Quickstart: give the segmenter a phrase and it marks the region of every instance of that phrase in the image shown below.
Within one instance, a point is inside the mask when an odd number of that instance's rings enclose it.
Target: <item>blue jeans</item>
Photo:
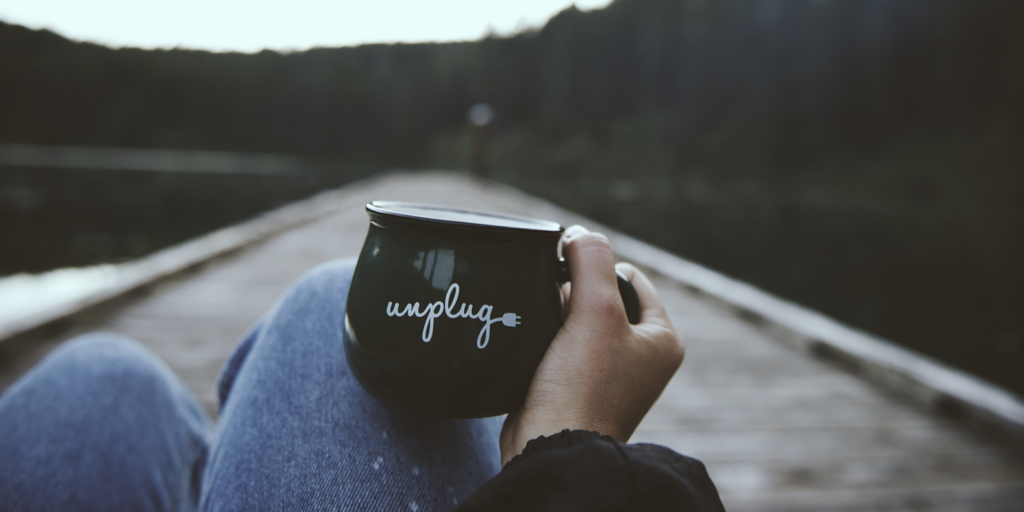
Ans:
[[[195,398],[164,364],[135,342],[113,334],[91,334],[69,341],[41,362],[0,397],[0,510],[283,510],[302,509],[383,510],[449,510],[498,472],[500,419],[454,420],[420,416],[390,409],[368,395],[349,372],[342,347],[344,310],[354,262],[321,265],[303,277],[243,340],[223,368],[219,381],[220,418],[215,428]]]

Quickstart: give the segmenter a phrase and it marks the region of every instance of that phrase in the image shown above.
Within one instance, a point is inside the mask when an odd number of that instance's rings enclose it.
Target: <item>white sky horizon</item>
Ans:
[[[493,2],[474,0],[437,0],[428,3],[405,0],[377,0],[370,2],[307,0],[293,0],[285,4],[254,0],[180,0],[172,4],[140,0],[32,0],[0,0],[0,21],[36,29],[47,29],[71,40],[91,42],[115,48],[169,49],[176,48],[226,52],[256,53],[264,49],[285,52],[303,51],[315,47],[336,47],[378,43],[406,43],[472,41],[493,34],[504,36],[543,26],[552,16],[574,4],[583,11],[605,7],[611,0],[528,0]]]

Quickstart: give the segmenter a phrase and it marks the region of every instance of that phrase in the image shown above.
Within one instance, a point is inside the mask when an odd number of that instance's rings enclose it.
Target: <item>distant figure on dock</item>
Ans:
[[[482,178],[489,178],[490,156],[489,152],[491,127],[494,116],[494,112],[491,106],[485,103],[477,103],[470,108],[466,116],[472,128],[472,149],[470,167],[471,174],[475,177]]]

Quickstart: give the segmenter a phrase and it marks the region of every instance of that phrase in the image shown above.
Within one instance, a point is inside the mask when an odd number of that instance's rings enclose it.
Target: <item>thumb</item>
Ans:
[[[577,225],[567,229],[562,249],[564,257],[568,263],[572,285],[569,301],[569,313],[582,310],[606,312],[605,308],[615,304],[623,318],[625,314],[619,295],[615,271],[614,255],[609,240],[602,234],[589,232]]]

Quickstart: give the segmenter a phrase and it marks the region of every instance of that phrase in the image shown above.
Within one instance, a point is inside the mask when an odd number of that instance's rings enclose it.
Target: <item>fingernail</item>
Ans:
[[[563,235],[563,239],[566,241],[569,241],[581,235],[590,232],[586,228],[580,225],[573,225],[566,229]]]

